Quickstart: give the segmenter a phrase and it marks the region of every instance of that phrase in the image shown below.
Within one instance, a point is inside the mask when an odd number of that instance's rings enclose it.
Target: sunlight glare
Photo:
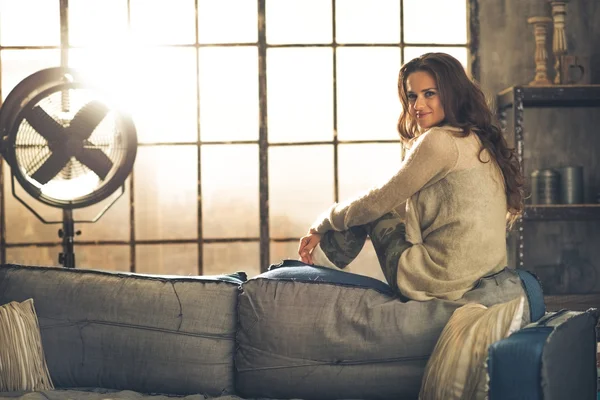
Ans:
[[[266,38],[268,43],[275,44],[298,43],[332,43],[332,12],[331,1],[315,0],[266,0]]]
[[[319,141],[333,140],[333,51],[329,48],[278,48],[267,50],[267,69],[269,74],[267,106],[269,117],[268,125],[270,142]]]
[[[199,42],[216,44],[221,43],[254,43],[258,40],[257,25],[257,0],[199,0],[198,7],[198,14]]]
[[[400,110],[397,89],[398,72],[400,68],[400,50],[396,47],[360,48],[343,47],[338,49],[337,93],[338,99],[338,138],[345,140],[363,140],[398,139],[397,122]]]
[[[155,45],[158,44],[189,44],[195,42],[195,18],[196,14],[194,0],[130,0],[132,34],[136,42]]]
[[[400,43],[400,2],[397,0],[380,0],[371,2],[367,2],[363,0],[336,0],[336,42],[341,43]],[[357,26],[369,27],[366,29],[357,29]]]
[[[56,49],[40,49],[14,50],[1,50],[2,61],[0,66],[2,70],[1,72],[2,100],[5,100],[12,90],[24,79],[30,75],[40,70],[56,66],[60,64],[60,50]]]
[[[59,1],[37,0],[0,0],[0,45],[5,46],[56,46],[60,44],[60,34]]]
[[[467,44],[467,1],[431,0],[403,0],[404,38],[405,43],[426,44]]]
[[[215,46],[200,49],[199,60],[200,70],[200,131],[202,141],[208,141],[258,140],[259,124],[258,65],[258,51],[256,46],[225,47]]]
[[[127,13],[127,0],[69,0],[69,44],[72,46],[106,46],[110,44],[118,45],[123,39],[127,37],[128,28]]]
[[[135,59],[132,55],[136,46],[124,44],[118,46],[80,48],[70,49],[69,56],[69,66],[77,70],[84,82],[95,88],[99,88],[102,92],[108,96],[113,103],[126,110],[131,110],[132,104],[134,102],[136,90],[135,83],[132,79],[135,71]]]
[[[53,180],[44,185],[40,188],[41,193],[51,198],[58,199],[66,201],[76,199],[91,193],[98,189],[100,180],[97,175],[91,172],[69,180]],[[29,180],[33,183],[39,184],[33,180]]]
[[[103,91],[120,110],[132,114],[138,131],[138,138],[140,142],[194,141],[196,137],[196,105],[195,53],[194,49],[165,48],[155,49],[132,44],[125,44],[119,47],[75,49],[71,50],[70,65],[79,70],[86,80]]]

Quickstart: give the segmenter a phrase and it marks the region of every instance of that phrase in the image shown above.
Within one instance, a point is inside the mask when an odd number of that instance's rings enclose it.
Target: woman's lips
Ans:
[[[419,113],[417,116],[418,119],[423,118],[431,114],[432,113]]]

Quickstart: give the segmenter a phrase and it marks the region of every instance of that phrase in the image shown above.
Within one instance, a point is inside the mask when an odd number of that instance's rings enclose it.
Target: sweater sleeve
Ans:
[[[420,190],[438,181],[447,175],[456,165],[459,154],[454,135],[450,132],[442,128],[436,127],[425,132],[417,139],[401,164],[399,169],[391,178],[381,185],[372,188],[361,195],[339,204],[335,203],[319,217],[311,227],[311,231],[315,231],[322,234],[329,230],[343,231],[353,226],[366,224],[373,221],[402,204]]]

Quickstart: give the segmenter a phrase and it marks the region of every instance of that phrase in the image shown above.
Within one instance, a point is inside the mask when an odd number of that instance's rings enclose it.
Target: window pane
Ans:
[[[0,66],[2,70],[2,79],[1,83],[2,87],[2,96],[3,100],[7,97],[11,90],[21,81],[33,73],[43,69],[60,65],[60,50],[41,49],[39,50],[1,50],[1,62]]]
[[[99,45],[106,45],[123,41],[126,37],[128,32],[127,21],[127,0],[69,0],[69,44],[76,46]]]
[[[37,0],[0,0],[0,44],[3,46],[56,46],[60,45],[60,20],[59,1]]]
[[[400,147],[399,143],[365,144],[348,144],[339,146],[339,182],[340,192],[339,196],[341,201],[347,200],[358,195],[376,185],[383,183],[393,175],[399,168],[401,159]],[[374,250],[372,244],[368,241],[359,255],[345,270],[347,271],[369,276],[385,281]]]
[[[197,141],[197,117],[196,54],[194,49],[175,49],[157,49],[142,55],[138,71],[131,70],[130,78],[134,78],[135,85],[131,92],[135,101],[133,111],[140,141],[145,142],[157,141],[166,142],[176,142]]]
[[[446,53],[454,57],[463,64],[464,68],[467,69],[468,53],[466,47],[404,47],[404,57],[405,63],[428,52],[441,52]]]
[[[333,81],[332,50],[327,48],[310,48],[306,49],[289,48],[285,49],[269,49],[267,55],[268,118],[269,142],[315,141],[332,140],[333,134]]]
[[[292,242],[270,242],[270,264],[275,264],[280,262],[285,259],[299,260],[298,249],[299,241],[294,241]]]
[[[204,238],[259,237],[259,178],[258,145],[204,145],[201,151],[202,168],[203,234]]]
[[[400,104],[397,92],[397,82],[400,65],[400,49],[391,48],[338,48],[337,73],[338,137],[342,140],[364,140],[397,139],[398,135],[396,126],[400,110]]]
[[[6,234],[6,239],[8,243],[24,243],[55,242],[60,243],[60,239],[58,235],[59,224],[44,224],[29,210],[12,195],[11,171],[6,162],[3,162],[4,182],[5,210]],[[60,209],[43,204],[29,195],[24,190],[15,179],[15,191],[18,197],[24,201],[47,221],[53,221],[62,222],[62,212]]]
[[[58,260],[59,254],[62,250],[62,246],[44,247],[26,247],[6,248],[6,259],[7,263],[19,264],[29,266],[59,266]]]
[[[332,10],[330,1],[316,0],[266,0],[266,24],[267,42],[273,44],[298,43],[332,43]]]
[[[203,141],[258,140],[259,123],[258,70],[258,49],[254,46],[248,47],[204,48],[200,49],[199,63],[200,69],[200,117],[201,137]]]
[[[400,43],[400,0],[380,0],[376,2],[366,2],[363,0],[336,0],[336,41],[339,43]]]
[[[132,34],[137,42],[153,44],[184,44],[195,43],[195,17],[196,13],[195,9],[194,0],[130,0]]]
[[[101,213],[103,209],[116,199],[115,203],[94,223],[76,224],[76,230],[83,232],[76,239],[85,241],[96,240],[129,240],[130,236],[130,220],[129,183],[129,179],[125,183],[125,192],[119,197],[121,193],[121,187],[108,198],[96,204],[84,208],[73,210],[73,216],[75,220],[92,220]]]
[[[272,238],[293,237],[300,237],[304,235],[318,216],[333,204],[334,197],[333,174],[333,146],[329,145],[321,146],[298,146],[270,147],[269,152],[269,197],[270,233]]]
[[[404,0],[403,4],[404,8],[404,39],[405,43],[425,43],[456,44],[466,44],[467,40],[467,1],[463,0]],[[423,25],[424,21],[424,10],[426,10],[426,26]]]
[[[204,244],[203,253],[203,275],[211,275],[228,274],[236,272],[245,272],[249,278],[253,277],[259,274],[260,270],[259,266],[260,262],[259,247],[259,243],[213,243],[209,244]]]
[[[130,272],[130,247],[127,245],[108,245],[76,246],[74,250],[76,261],[76,268],[81,269],[88,269],[126,272]]]
[[[371,188],[386,181],[397,172],[401,161],[401,148],[399,143],[397,144],[377,143],[379,144],[343,144],[339,145],[339,186],[340,190],[339,197],[341,201],[354,197]]]
[[[125,109],[132,112],[138,135],[138,139],[141,143],[158,142],[197,142],[197,125],[196,50],[191,48],[176,48],[130,49],[122,47],[108,49],[71,49],[70,54],[70,65],[81,70],[84,75],[111,95]]]
[[[194,276],[198,275],[198,244],[165,244],[163,245],[136,245],[136,272],[139,273],[159,275],[171,275]]]
[[[257,25],[258,8],[256,0],[199,0],[198,10],[199,26],[199,39],[200,43],[253,43],[257,41]]]
[[[197,238],[197,181],[198,177],[197,150],[195,146],[153,146],[149,147],[139,147],[135,167],[135,205],[136,239],[166,239]]]

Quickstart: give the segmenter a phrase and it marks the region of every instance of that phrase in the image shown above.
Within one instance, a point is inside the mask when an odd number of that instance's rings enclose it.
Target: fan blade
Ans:
[[[32,172],[40,168],[44,161],[51,155],[52,151],[48,147],[44,147],[36,152],[34,156],[27,158],[31,160],[27,165],[23,166],[26,172],[26,174],[30,176]],[[24,159],[27,157],[23,157]],[[17,151],[17,149],[14,150]]]
[[[113,165],[113,163],[107,155],[101,150],[97,148],[84,148],[80,154],[76,156],[78,160],[89,168],[95,173],[103,180],[105,179]]]
[[[31,126],[43,137],[49,142],[54,142],[66,139],[64,127],[57,122],[39,106],[36,106],[25,113],[24,117]]]
[[[70,159],[72,155],[65,149],[59,148],[51,154],[49,158],[31,175],[31,178],[43,185],[47,183],[57,175],[65,166]]]
[[[88,139],[96,128],[105,117],[109,111],[109,107],[98,101],[91,101],[82,107],[76,114],[72,120],[68,129],[69,133],[83,140]]]

